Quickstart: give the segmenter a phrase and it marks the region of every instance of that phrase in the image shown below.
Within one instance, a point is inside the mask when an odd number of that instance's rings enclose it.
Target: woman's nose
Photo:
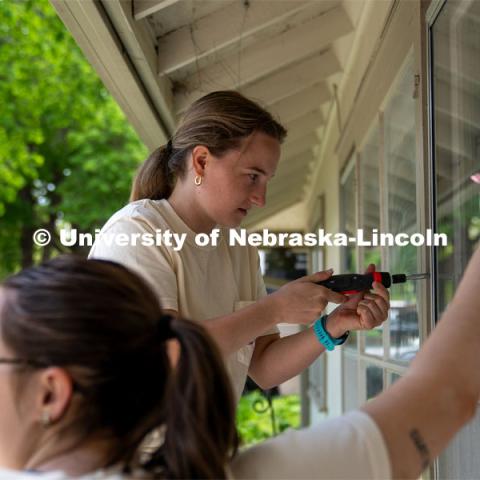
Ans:
[[[261,207],[265,206],[266,189],[266,185],[262,185],[264,186],[259,186],[253,193],[251,197],[251,202],[255,205]]]

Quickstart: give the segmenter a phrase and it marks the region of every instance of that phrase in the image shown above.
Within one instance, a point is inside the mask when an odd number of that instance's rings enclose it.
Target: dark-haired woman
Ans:
[[[218,349],[199,324],[164,315],[151,289],[135,274],[115,263],[64,256],[24,271],[6,280],[0,288],[0,479],[5,480],[59,480],[81,476],[86,479],[205,478],[279,478],[360,479],[417,478],[461,427],[475,415],[480,389],[479,361],[480,335],[478,282],[480,277],[480,249],[477,249],[449,309],[413,362],[407,374],[361,409],[306,430],[290,431],[239,454],[234,423],[234,400]],[[164,432],[164,443],[145,454],[142,444],[151,432],[161,426]],[[170,342],[179,342],[181,355],[175,359],[167,351]]]
[[[267,296],[260,271],[257,248],[228,244],[228,228],[237,228],[252,207],[264,207],[267,184],[275,173],[280,155],[280,146],[287,132],[268,112],[252,101],[233,91],[212,92],[198,100],[187,110],[171,140],[167,144],[153,152],[139,170],[133,185],[130,204],[114,214],[102,229],[102,237],[95,244],[89,256],[117,261],[133,269],[147,279],[169,313],[201,321],[217,342],[226,361],[238,400],[243,389],[247,374],[264,389],[275,386],[296,375],[310,365],[325,349],[344,342],[349,330],[372,328],[387,319],[389,304],[388,291],[381,285],[374,285],[374,292],[349,298],[313,283],[330,277],[331,271],[321,272],[291,282],[272,295]],[[172,246],[145,246],[138,237],[143,234],[155,235],[159,231],[185,235],[185,243]],[[314,322],[318,336],[312,328],[287,338],[280,338],[276,324],[281,323],[310,324]],[[209,233],[218,227],[222,233],[217,245],[198,246],[195,242],[196,233]],[[343,304],[322,321],[320,317],[328,302]],[[112,241],[113,235],[130,235],[131,245],[119,245]],[[322,344],[319,339],[327,339],[328,345]]]

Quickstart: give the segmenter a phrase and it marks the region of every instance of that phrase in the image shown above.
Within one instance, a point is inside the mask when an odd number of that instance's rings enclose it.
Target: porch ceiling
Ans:
[[[275,114],[289,131],[277,174],[271,182],[267,208],[251,212],[245,225],[253,225],[302,200],[310,178],[309,172],[314,158],[313,149],[322,141],[323,127],[334,100],[333,85],[339,85],[355,35],[354,30],[365,2],[354,0],[324,0],[320,1],[284,0],[141,0],[102,1],[86,0],[78,1],[50,0],[59,14],[148,147],[152,149],[165,142],[185,108],[193,101],[208,92],[220,89],[235,89],[257,100]]]

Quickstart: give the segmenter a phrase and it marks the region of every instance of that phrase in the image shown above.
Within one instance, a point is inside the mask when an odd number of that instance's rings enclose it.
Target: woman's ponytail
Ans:
[[[130,202],[146,198],[154,200],[158,200],[169,197],[172,191],[173,187],[172,183],[173,181],[169,166],[169,160],[172,153],[171,141],[153,151],[145,161],[139,167],[133,182],[130,197]]]
[[[175,318],[171,323],[171,327],[181,347],[179,359],[170,377],[170,382],[165,399],[166,413],[166,431],[163,445],[152,456],[149,467],[153,470],[159,467],[163,470],[163,478],[226,478],[226,467],[238,448],[238,438],[235,426],[235,406],[233,394],[218,348],[201,326],[193,322]]]

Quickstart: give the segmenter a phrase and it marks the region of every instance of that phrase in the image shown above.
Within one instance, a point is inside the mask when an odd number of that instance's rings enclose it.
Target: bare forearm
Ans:
[[[429,379],[406,376],[395,383],[390,389],[361,407],[374,419],[382,433],[389,452],[393,478],[404,479],[417,479],[428,466],[443,450],[455,432],[459,430],[471,416],[472,410],[468,407],[469,401],[462,398],[448,385],[439,385]]]
[[[207,320],[203,324],[207,330],[215,340],[221,351],[224,356],[230,355],[257,338],[262,335],[276,324],[276,316],[273,307],[269,301],[268,297],[264,297],[254,304],[251,305],[231,314]]]
[[[278,385],[304,371],[325,349],[319,342],[314,333],[312,328],[296,334],[281,338],[270,344],[261,354],[257,360],[254,356],[249,374],[263,388],[270,388]]]
[[[443,450],[454,435],[474,414],[480,393],[479,353],[480,349],[480,297],[478,293],[478,281],[480,277],[480,250],[477,251],[449,308],[413,363],[407,375],[386,392],[368,404],[364,408],[375,420],[382,431],[389,449],[394,477],[417,478],[428,462],[432,460]]]

